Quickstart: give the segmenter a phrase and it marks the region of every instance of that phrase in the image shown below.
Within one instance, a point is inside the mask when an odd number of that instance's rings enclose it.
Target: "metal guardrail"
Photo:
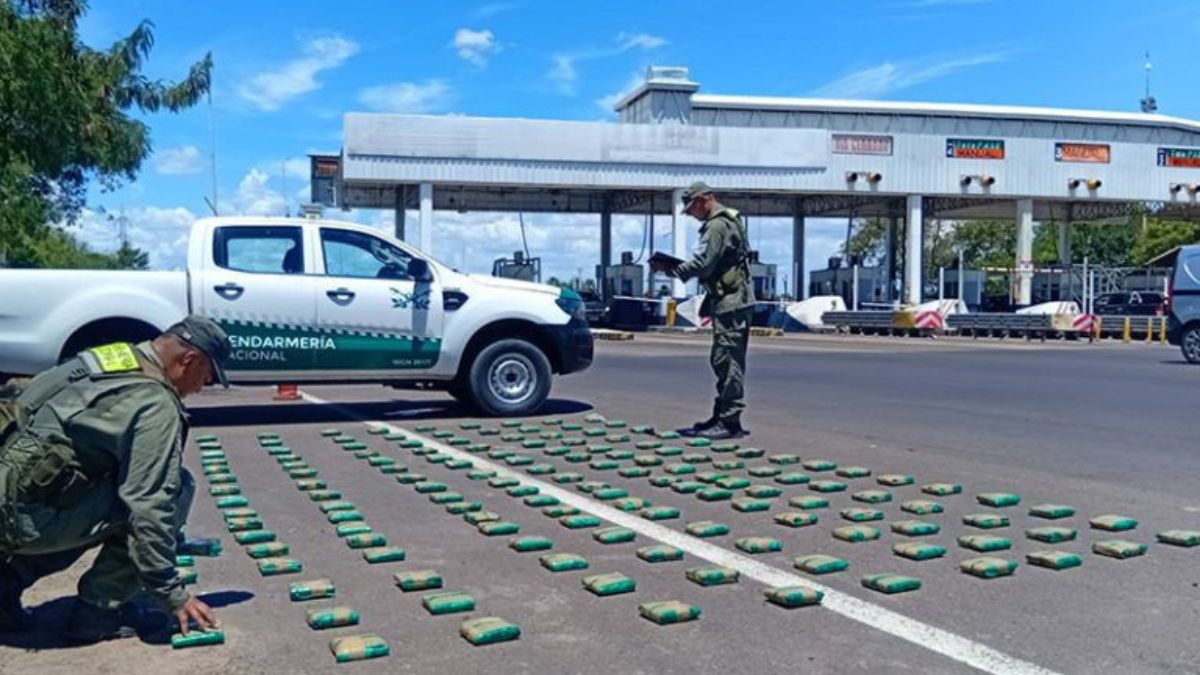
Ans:
[[[1129,319],[1129,327],[1131,336],[1139,336],[1145,339],[1148,324],[1152,335],[1152,339],[1158,339],[1166,328],[1167,317],[1163,316],[1128,315],[1097,315],[1100,325],[1099,333],[1103,337],[1120,337],[1124,335],[1126,319]]]
[[[825,312],[822,316],[822,322],[838,329],[853,332],[890,332],[895,330],[894,318],[894,312],[890,310],[860,310],[855,311]]]
[[[961,334],[973,336],[1042,336],[1054,334],[1080,333],[1079,329],[1058,315],[1001,313],[954,314],[947,318],[947,326]]]

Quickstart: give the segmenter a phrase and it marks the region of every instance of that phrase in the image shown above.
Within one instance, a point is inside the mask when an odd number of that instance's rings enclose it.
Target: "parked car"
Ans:
[[[1177,257],[1170,284],[1169,297],[1168,343],[1179,346],[1184,357],[1189,363],[1200,364],[1200,244],[1181,247]]]
[[[586,317],[589,325],[595,326],[604,325],[607,320],[608,310],[603,300],[598,294],[593,291],[582,290],[578,293],[584,303]]]
[[[1147,291],[1108,293],[1097,296],[1094,303],[1094,312],[1099,315],[1116,315],[1153,316],[1165,314],[1166,304],[1166,297],[1163,293]]]
[[[308,219],[218,217],[199,220],[191,230],[186,272],[45,270],[0,270],[0,373],[35,374],[93,345],[149,339],[190,312],[210,316],[226,329],[234,347],[228,375],[235,382],[254,384],[325,382],[373,382],[391,386],[441,389],[493,416],[533,414],[548,397],[551,375],[584,370],[593,360],[593,342],[581,298],[572,291],[539,284],[458,273],[404,243],[358,224]]]

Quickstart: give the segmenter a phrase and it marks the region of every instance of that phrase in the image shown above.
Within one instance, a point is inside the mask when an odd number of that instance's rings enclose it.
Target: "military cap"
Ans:
[[[711,194],[712,190],[707,184],[702,181],[696,181],[689,186],[684,192],[682,196],[682,200],[685,205],[689,205],[698,197],[707,194]]]
[[[204,353],[212,364],[216,379],[227,388],[229,384],[224,368],[232,352],[232,345],[226,332],[213,320],[203,316],[192,314],[167,329],[166,333],[175,336]]]

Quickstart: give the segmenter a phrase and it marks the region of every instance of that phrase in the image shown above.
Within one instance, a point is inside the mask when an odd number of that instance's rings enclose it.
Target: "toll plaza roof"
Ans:
[[[332,206],[378,208],[416,205],[415,184],[432,183],[435,210],[672,213],[672,191],[700,178],[749,216],[896,215],[909,194],[924,196],[927,216],[951,218],[1010,217],[1014,200],[1032,199],[1036,219],[1089,220],[1124,217],[1148,203],[1149,209],[1182,217],[1196,215],[1200,180],[1200,123],[1161,115],[1028,107],[702,95],[683,69],[653,67],[644,84],[617,103],[617,122],[350,113],[344,119],[344,145],[340,157],[314,158],[314,198]],[[316,183],[318,161],[326,162],[326,183]]]

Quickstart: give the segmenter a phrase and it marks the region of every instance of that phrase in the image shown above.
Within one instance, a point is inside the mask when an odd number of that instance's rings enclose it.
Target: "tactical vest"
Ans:
[[[747,235],[743,220],[737,210],[728,207],[724,207],[712,217],[715,218],[724,215],[734,223],[738,245],[735,251],[723,254],[721,268],[717,270],[713,279],[703,284],[706,291],[706,302],[709,306],[707,315],[711,315],[713,309],[719,299],[742,291],[743,287],[750,284],[750,261],[751,257]]]
[[[55,508],[67,508],[77,502],[90,488],[113,474],[117,467],[114,456],[104,452],[79,450],[74,447],[64,428],[70,418],[58,420],[58,424],[48,424],[37,415],[40,409],[69,387],[83,387],[77,406],[79,412],[86,410],[96,401],[139,380],[155,382],[169,388],[169,384],[156,368],[129,343],[116,343],[87,350],[71,360],[33,380],[17,399],[0,402],[0,460],[9,470],[9,485],[0,485],[0,499],[46,504]]]

